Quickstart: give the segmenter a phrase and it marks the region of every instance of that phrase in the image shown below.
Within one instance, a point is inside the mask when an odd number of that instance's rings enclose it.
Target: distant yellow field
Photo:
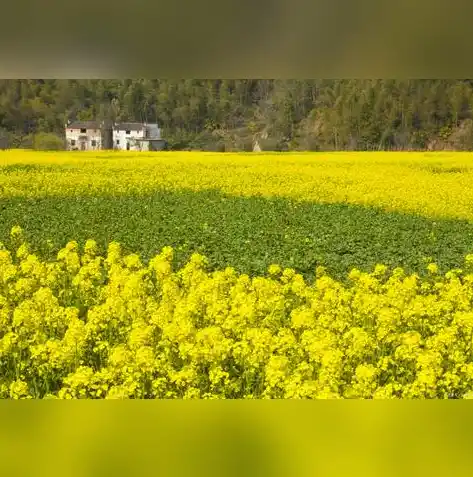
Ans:
[[[228,194],[240,196],[279,196],[320,203],[345,203],[376,206],[384,209],[410,212],[429,217],[473,218],[473,153],[325,153],[235,154],[184,152],[137,153],[104,152],[98,153],[41,153],[25,151],[5,151],[0,154],[0,196],[5,197],[64,196],[110,194],[146,194],[161,188],[169,190],[189,189],[193,190],[216,189]]]

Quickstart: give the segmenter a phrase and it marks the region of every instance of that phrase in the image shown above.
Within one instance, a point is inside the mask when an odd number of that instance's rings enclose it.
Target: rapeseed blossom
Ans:
[[[352,270],[348,284],[336,281],[319,268],[316,282],[309,284],[293,270],[271,265],[266,276],[251,278],[232,269],[208,272],[206,258],[195,253],[182,269],[173,269],[173,248],[167,247],[145,265],[136,254],[125,255],[119,243],[112,243],[103,257],[94,241],[88,241],[82,249],[74,240],[58,252],[56,260],[44,261],[30,252],[19,227],[12,230],[12,247],[0,247],[0,398],[15,399],[41,398],[78,399],[180,398],[185,399],[322,399],[471,398],[473,391],[473,275],[467,270],[472,257],[466,257],[465,270],[456,269],[442,276],[433,265],[425,280],[396,268],[391,274],[380,264],[370,274]]]
[[[159,190],[182,191],[218,190],[232,196],[286,197],[294,200],[321,203],[346,203],[412,213],[430,217],[448,217],[472,219],[473,190],[470,186],[473,172],[470,156],[459,153],[440,153],[434,154],[381,152],[354,155],[349,153],[319,153],[315,154],[291,153],[271,156],[271,167],[266,154],[255,155],[188,152],[148,153],[116,152],[111,158],[109,152],[98,152],[77,154],[69,152],[42,153],[23,151],[9,151],[2,154],[2,164],[15,166],[8,174],[0,175],[0,189],[5,198],[21,197],[26,198],[50,197],[99,196],[113,190],[116,195],[146,194]],[[31,165],[47,167],[22,170],[21,165]],[[462,174],[448,173],[461,168]]]

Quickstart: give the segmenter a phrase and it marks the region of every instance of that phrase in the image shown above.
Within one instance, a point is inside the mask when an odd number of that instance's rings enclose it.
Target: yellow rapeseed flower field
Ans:
[[[300,398],[473,398],[473,254],[465,255],[461,263],[444,274],[435,261],[425,261],[422,276],[378,263],[369,273],[353,267],[345,281],[335,279],[320,265],[313,267],[317,277],[311,284],[295,268],[283,266],[271,257],[265,274],[238,273],[222,250],[218,269],[209,270],[207,257],[192,252],[184,264],[175,267],[176,247],[166,246],[146,261],[137,253],[127,253],[117,241],[108,240],[106,254],[92,237],[83,244],[72,239],[50,257],[41,256],[26,237],[21,222],[33,219],[47,227],[47,218],[70,214],[79,221],[81,203],[89,196],[98,209],[105,196],[122,205],[125,197],[136,197],[140,206],[122,223],[136,234],[137,242],[148,240],[147,230],[140,228],[140,216],[151,206],[176,217],[177,231],[183,214],[165,202],[149,202],[143,197],[161,190],[187,193],[180,204],[213,248],[225,239],[190,206],[194,194],[213,189],[227,195],[205,200],[214,206],[230,197],[283,198],[310,204],[348,204],[414,214],[434,220],[473,218],[473,193],[470,186],[473,171],[468,154],[280,154],[248,155],[181,153],[138,154],[110,153],[33,153],[20,151],[0,153],[0,205],[19,222],[1,239],[0,252],[0,398],[120,399],[133,398],[245,399]],[[27,215],[30,201],[53,199],[66,203],[57,216],[51,212],[61,202],[45,202],[32,219]],[[264,240],[243,240],[250,254],[266,247]],[[310,236],[302,241],[297,237],[285,251],[301,241],[301,252],[310,250]],[[356,246],[340,224],[346,250]],[[275,236],[283,242],[291,234],[291,225]],[[279,225],[290,219],[284,208]],[[249,217],[240,224],[256,229]],[[79,207],[70,212],[71,200],[78,200]],[[297,205],[291,205],[291,214],[298,218]],[[260,202],[249,202],[247,214]],[[60,220],[54,227],[63,228]]]
[[[473,256],[466,257],[464,269],[438,275],[434,266],[429,266],[430,278],[423,280],[398,268],[390,275],[382,265],[370,274],[352,270],[350,285],[342,285],[318,269],[318,281],[310,286],[294,270],[271,266],[267,277],[251,277],[238,274],[231,268],[208,273],[205,258],[195,253],[183,269],[172,270],[172,247],[165,248],[145,266],[137,255],[124,255],[119,244],[110,243],[106,256],[98,255],[96,242],[88,241],[82,251],[74,241],[60,251],[55,261],[46,262],[31,254],[20,227],[12,229],[13,249],[0,248],[0,398],[102,398],[111,399],[144,398],[224,399],[243,398],[469,398],[473,389]]]
[[[246,196],[285,197],[301,201],[324,203],[344,203],[375,206],[388,210],[409,212],[432,217],[473,218],[473,191],[471,184],[473,177],[473,156],[469,153],[319,153],[249,154],[181,152],[131,154],[122,152],[48,153],[21,151],[0,152],[1,172],[9,172],[0,176],[0,191],[3,197],[21,197],[95,195],[100,193],[127,194],[145,194],[159,189],[196,191],[215,189],[230,195]]]

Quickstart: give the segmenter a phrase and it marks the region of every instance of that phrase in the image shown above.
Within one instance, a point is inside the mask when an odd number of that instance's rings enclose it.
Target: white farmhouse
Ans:
[[[146,151],[160,149],[163,143],[160,129],[157,124],[139,123],[118,123],[114,125],[113,136],[114,149],[122,150],[141,151]]]
[[[102,132],[100,123],[96,121],[76,121],[66,125],[66,138],[68,150],[99,150],[102,146]]]
[[[65,129],[67,144],[69,150],[95,150],[112,148],[117,150],[144,151],[158,150],[163,149],[165,142],[162,138],[160,129],[157,124],[137,123],[118,123],[105,125],[96,121],[78,121],[67,124]],[[108,136],[113,144],[107,147],[104,135],[108,132],[112,134]]]

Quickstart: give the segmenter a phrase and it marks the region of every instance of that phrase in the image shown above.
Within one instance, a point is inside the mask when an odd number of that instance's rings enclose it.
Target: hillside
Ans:
[[[238,151],[251,150],[257,138],[263,150],[426,150],[471,150],[473,146],[473,80],[177,80],[129,79],[122,80],[0,80],[0,146],[28,148],[35,145],[34,136],[40,133],[63,134],[63,125],[67,119],[87,119],[111,117],[117,120],[159,122],[171,148],[216,151]],[[36,148],[41,148],[42,141],[37,141]]]

